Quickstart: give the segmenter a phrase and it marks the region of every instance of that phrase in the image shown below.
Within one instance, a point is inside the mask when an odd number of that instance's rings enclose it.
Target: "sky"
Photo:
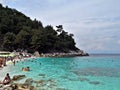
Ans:
[[[32,19],[36,19],[41,21],[42,22],[44,26],[49,25],[51,25],[55,27],[57,25],[63,25],[64,30],[70,33],[73,33],[76,44],[76,46],[85,51],[89,53],[120,53],[120,0],[0,0],[0,4],[1,3],[4,5],[2,6],[7,6],[11,8],[15,8],[16,9],[23,13]]]

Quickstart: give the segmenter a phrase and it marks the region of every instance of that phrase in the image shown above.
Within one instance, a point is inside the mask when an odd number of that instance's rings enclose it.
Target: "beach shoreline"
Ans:
[[[39,54],[39,56],[34,54],[26,53],[16,52],[15,54],[16,56],[10,60],[6,60],[6,66],[2,66],[4,67],[2,68],[0,69],[2,70],[4,68],[4,69],[11,68],[10,66],[12,65],[13,66],[17,65],[17,63],[23,61],[23,62],[30,59],[34,60],[34,59],[42,57],[68,57],[83,56],[88,56],[88,54],[82,53],[76,53],[78,52],[74,53],[76,52],[72,53],[53,53]],[[21,82],[16,83],[12,82],[14,83],[8,85],[8,86],[5,85],[1,86],[0,90],[1,88],[4,89],[4,87],[7,88],[14,88],[13,85],[19,87],[26,85],[23,83],[19,83]],[[34,88],[35,87],[31,86],[27,88],[33,88],[33,89],[31,90],[36,90]],[[3,80],[4,79],[4,75],[3,74],[1,79],[0,77],[0,80]],[[11,77],[13,78],[15,76],[17,76],[15,75],[13,76]],[[22,71],[22,66],[21,69]]]
[[[82,56],[80,57],[85,56],[89,56],[89,54],[85,53],[87,54],[75,53],[48,53],[44,54],[41,54],[40,57],[71,57]]]

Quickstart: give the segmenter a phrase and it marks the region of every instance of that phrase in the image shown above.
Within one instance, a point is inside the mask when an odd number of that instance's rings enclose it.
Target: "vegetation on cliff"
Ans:
[[[55,26],[57,27],[57,30],[56,30],[50,25],[44,27],[42,24],[42,22],[37,20],[36,19],[32,20],[31,19],[15,9],[8,8],[7,6],[5,7],[3,7],[0,3],[0,44],[0,50],[6,50],[11,51],[20,49],[24,50],[28,50],[30,52],[38,51],[42,53],[55,52],[63,52],[76,51],[80,50],[75,46],[75,42],[73,38],[73,34],[70,34],[63,29],[62,25]]]

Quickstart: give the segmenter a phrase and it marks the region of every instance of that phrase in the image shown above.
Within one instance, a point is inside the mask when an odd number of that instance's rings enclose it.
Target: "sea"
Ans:
[[[8,66],[1,69],[0,70],[0,80],[4,80],[3,79],[7,72],[8,73],[9,73],[12,78],[15,75],[25,75],[26,77],[16,82],[23,83],[27,80],[25,79],[31,79],[33,80],[32,84],[36,89],[37,90],[120,90],[120,55],[118,54],[92,54],[92,55],[84,57],[73,57],[55,58],[56,57],[48,58],[41,58],[27,59],[16,62],[15,66],[12,64],[8,64]],[[30,67],[30,71],[27,72],[23,71],[22,72],[22,67]],[[35,83],[38,82],[40,83]]]

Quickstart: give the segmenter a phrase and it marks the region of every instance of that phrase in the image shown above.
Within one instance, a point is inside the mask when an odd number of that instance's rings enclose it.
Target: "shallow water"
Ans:
[[[11,65],[9,65],[1,70],[0,71],[0,79],[1,81],[7,72],[11,74],[10,75],[11,77],[15,75],[23,74],[27,76],[25,79],[18,81],[22,83],[28,78],[32,78],[35,80],[43,80],[45,84],[41,85],[37,85],[34,83],[32,84],[36,86],[36,90],[42,89],[49,90],[120,90],[120,56],[118,55],[92,55],[88,57],[81,57],[63,58],[43,58],[31,59],[23,61],[18,62],[15,66]],[[26,67],[29,66],[31,70],[32,71],[27,72],[21,71],[22,67]]]

